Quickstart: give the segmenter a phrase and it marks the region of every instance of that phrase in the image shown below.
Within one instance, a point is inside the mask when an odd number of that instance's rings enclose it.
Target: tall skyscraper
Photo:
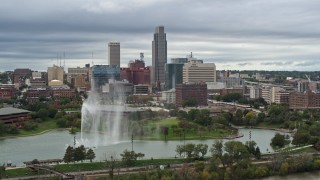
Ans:
[[[111,65],[116,65],[120,67],[120,43],[118,42],[109,42],[108,45],[108,64]]]
[[[153,86],[159,86],[159,83],[164,83],[165,81],[165,65],[167,62],[167,48],[166,33],[164,33],[164,26],[159,26],[155,28],[154,39],[152,42],[152,75],[151,77]]]

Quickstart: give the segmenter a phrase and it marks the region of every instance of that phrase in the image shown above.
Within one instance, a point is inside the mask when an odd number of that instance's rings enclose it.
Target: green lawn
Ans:
[[[39,172],[39,175],[46,173],[45,172],[41,170],[38,172],[39,171],[34,171],[28,168],[16,168],[18,169],[14,169],[6,170],[4,174],[4,177],[9,178],[17,177],[22,176],[27,176],[38,175]]]
[[[5,138],[6,137],[26,136],[29,136],[34,135],[50,130],[54,129],[58,129],[59,128],[56,124],[55,120],[53,119],[49,119],[40,123],[38,123],[38,128],[34,130],[28,131],[21,129],[19,130],[18,134],[4,134],[0,136],[1,137]]]
[[[28,131],[24,130],[20,130],[18,135],[31,135],[36,134],[49,130],[53,129],[57,129],[59,127],[56,124],[56,123],[54,119],[50,119],[50,120],[45,121],[38,124],[38,128],[36,130]]]
[[[211,139],[224,137],[229,136],[237,132],[233,132],[229,130],[220,129],[218,128],[214,130],[208,130],[208,128],[207,127],[203,127],[193,123],[194,128],[188,128],[185,132],[180,128],[178,128],[179,120],[175,118],[166,118],[168,119],[157,120],[147,121],[144,125],[145,132],[143,136],[134,138],[136,139],[147,140],[182,140],[187,139],[185,140],[206,139]],[[162,125],[164,127],[168,127],[169,129],[167,137],[162,133],[161,129]]]

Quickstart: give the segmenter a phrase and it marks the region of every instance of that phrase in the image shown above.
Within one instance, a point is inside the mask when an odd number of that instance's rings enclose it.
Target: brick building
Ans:
[[[14,124],[19,127],[23,125],[23,123],[31,120],[31,116],[29,115],[30,111],[9,107],[5,108],[1,108],[0,111],[0,122],[4,123],[5,124]]]
[[[28,79],[30,79],[32,77],[32,73],[30,69],[15,69],[12,75],[13,83],[14,83],[16,88],[20,87],[21,85],[25,84],[25,80]]]
[[[183,103],[183,101],[193,98],[196,100],[198,105],[202,106],[206,106],[207,104],[207,84],[203,83],[182,84],[177,84],[176,87],[176,107],[181,107]]]
[[[242,97],[244,93],[243,92],[243,88],[225,88],[220,90],[220,95],[224,95],[233,93],[237,93],[241,95]]]
[[[52,92],[52,96],[55,98],[73,98],[76,96],[76,92],[75,89],[53,89]]]
[[[320,109],[320,95],[319,93],[315,93],[309,90],[303,93],[299,92],[291,92],[289,95],[289,105],[290,109]]]
[[[26,93],[28,103],[32,104],[40,101],[40,97],[41,98],[49,99],[52,95],[52,91],[50,89],[44,88],[35,88],[33,89],[28,89]]]
[[[0,86],[0,99],[11,99],[15,97],[16,90],[14,86],[15,85],[7,84],[3,84],[1,85]]]
[[[136,59],[135,61],[131,61],[128,63],[128,67],[131,68],[137,68],[137,67],[141,68],[145,67],[145,62],[142,60],[138,60]]]
[[[130,68],[120,68],[120,79],[122,80],[126,80],[130,83],[135,84],[133,85],[144,84],[150,84],[150,68],[148,67],[134,67]]]

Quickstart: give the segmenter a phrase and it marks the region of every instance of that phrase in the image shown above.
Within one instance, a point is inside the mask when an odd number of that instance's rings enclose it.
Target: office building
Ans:
[[[108,45],[108,64],[111,65],[115,65],[120,67],[120,43],[118,42],[109,42]]]
[[[164,33],[164,26],[159,26],[155,28],[154,38],[152,42],[152,73],[151,78],[152,82],[151,82],[153,86],[158,86],[156,87],[160,88],[160,84],[165,82],[165,73],[164,69],[167,62],[167,46],[166,33]]]
[[[126,80],[130,83],[134,84],[135,85],[141,84],[145,84],[149,85],[150,83],[150,68],[148,67],[133,67],[129,68],[120,68],[120,79],[122,80]]]
[[[214,63],[203,63],[203,61],[201,60],[190,60],[189,62],[184,64],[183,69],[183,83],[192,82],[216,82],[216,67]]]
[[[20,86],[25,84],[25,80],[28,79],[30,79],[32,76],[32,71],[29,69],[15,69],[12,75],[13,84],[14,84],[16,88],[19,88]]]
[[[165,67],[165,86],[167,90],[169,90],[173,88],[175,88],[176,84],[182,84],[183,80],[183,67],[184,63],[187,63],[187,58],[172,58],[171,61],[171,63],[166,64]]]
[[[91,70],[91,86],[92,90],[101,90],[101,88],[104,84],[109,83],[109,80],[112,79],[120,81],[120,67],[115,65],[94,65]]]
[[[47,74],[48,72],[48,82],[52,81],[53,80],[58,80],[62,82],[64,82],[64,67],[53,65],[53,67],[48,67]]]
[[[318,93],[313,92],[309,90],[308,90],[304,92],[291,92],[289,95],[289,108],[292,109],[320,109],[320,94]]]
[[[206,83],[202,83],[204,82],[200,83],[191,83],[177,84],[176,87],[176,107],[180,107],[183,106],[184,101],[193,100],[195,101],[197,105],[202,106],[206,106],[207,104],[207,87]]]

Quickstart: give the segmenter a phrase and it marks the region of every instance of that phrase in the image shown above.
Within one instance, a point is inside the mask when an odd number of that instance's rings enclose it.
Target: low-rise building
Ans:
[[[16,90],[14,85],[12,84],[1,84],[0,87],[0,99],[10,99],[15,98]]]
[[[174,89],[173,89],[166,91],[162,91],[162,98],[161,96],[162,101],[168,104],[175,104],[176,102],[176,90]]]
[[[23,109],[19,109],[10,107],[5,107],[7,108],[1,108],[0,111],[0,122],[4,123],[5,124],[14,124],[19,127],[20,127],[24,124],[23,123],[31,120],[31,116],[28,114],[31,112]]]
[[[144,85],[138,84],[140,85],[134,85],[134,94],[150,94],[152,91],[152,86],[150,85]]]
[[[303,93],[301,92],[291,92],[289,95],[289,105],[290,109],[320,109],[320,94],[318,93],[313,92],[309,90]]]

